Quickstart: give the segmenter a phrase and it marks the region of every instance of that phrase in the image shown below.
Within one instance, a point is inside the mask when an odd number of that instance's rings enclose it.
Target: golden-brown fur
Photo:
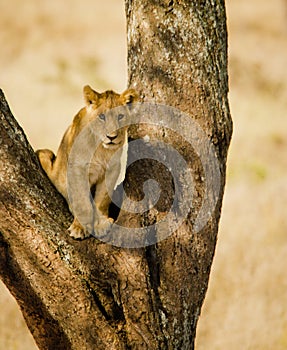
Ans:
[[[122,177],[121,170],[122,160],[125,156],[123,147],[127,142],[127,119],[129,115],[131,103],[138,99],[135,90],[129,89],[121,94],[110,91],[98,93],[89,86],[84,86],[84,95],[86,106],[80,110],[74,118],[73,122],[64,135],[56,156],[49,150],[40,150],[36,152],[43,168],[51,181],[67,201],[74,216],[74,220],[69,229],[70,235],[77,239],[82,239],[94,232],[98,236],[104,235],[112,223],[112,219],[108,217],[108,209],[111,201],[110,192]],[[70,193],[69,182],[67,177],[68,163],[71,158],[71,154],[78,159],[76,171],[83,186],[79,185],[82,190],[75,193]],[[90,191],[91,187],[95,187],[94,204],[90,200]],[[91,151],[93,156],[87,161],[80,162]],[[89,192],[85,191],[85,180],[89,185]],[[119,112],[119,106],[123,106]]]

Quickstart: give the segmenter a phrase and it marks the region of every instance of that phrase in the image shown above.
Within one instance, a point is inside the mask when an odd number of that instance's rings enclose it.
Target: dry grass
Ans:
[[[98,0],[69,0],[69,6],[66,2],[57,0],[43,1],[31,0],[27,3],[20,0],[12,0],[8,3],[0,1],[0,37],[1,53],[0,57],[1,87],[5,92],[18,119],[29,137],[32,144],[35,148],[49,146],[56,150],[61,136],[74,115],[82,104],[82,86],[89,83],[100,91],[112,87],[116,90],[123,90],[126,86],[126,54],[125,41],[124,2],[115,0],[104,1]]]
[[[208,292],[199,323],[196,350],[283,350],[287,349],[287,279],[285,271],[287,260],[287,118],[287,69],[287,11],[283,0],[227,0],[230,52],[230,99],[234,125],[234,135],[230,151],[227,184],[217,249]],[[51,146],[55,149],[65,128],[81,104],[81,86],[88,83],[100,90],[111,87],[117,90],[124,90],[126,81],[124,12],[122,1],[114,0],[105,1],[97,0],[70,1],[67,9],[67,3],[54,0],[48,2],[11,0],[0,5],[1,84],[18,119],[24,128],[34,148]],[[33,350],[35,346],[15,303],[2,286],[0,296],[0,349]]]
[[[284,10],[283,1],[277,0],[272,2],[259,0],[229,0],[227,4],[229,25],[230,59],[230,99],[234,125],[234,133],[229,157],[228,178],[218,243],[207,296],[199,323],[197,342],[197,350],[258,350],[285,350],[287,346],[287,279],[285,270],[287,261],[287,119],[287,72],[286,68],[287,56],[287,14]]]

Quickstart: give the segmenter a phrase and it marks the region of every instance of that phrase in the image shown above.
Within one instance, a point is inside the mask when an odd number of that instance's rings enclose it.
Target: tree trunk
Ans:
[[[226,158],[232,130],[227,97],[228,91],[227,66],[227,42],[224,1],[125,0],[128,25],[128,51],[129,85],[141,93],[143,103],[139,110],[146,112],[145,105],[149,101],[175,107],[166,118],[175,117],[178,109],[185,114],[178,118],[182,133],[173,122],[165,124],[165,110],[157,109],[162,117],[155,116],[157,123],[142,123],[131,128],[131,140],[142,138],[150,140],[153,147],[158,147],[157,159],[166,155],[161,143],[169,144],[184,158],[192,176],[192,185],[178,179],[179,187],[193,199],[190,207],[177,229],[162,239],[156,225],[169,212],[174,200],[176,183],[168,171],[165,162],[143,157],[128,168],[125,184],[126,194],[134,200],[142,200],[144,182],[148,179],[156,179],[161,189],[159,200],[154,207],[139,214],[129,213],[128,209],[121,211],[117,223],[129,227],[146,227],[145,241],[133,245],[121,244],[120,235],[116,245],[107,244],[94,238],[79,242],[70,238],[66,232],[72,218],[64,201],[41,170],[38,161],[23,132],[13,117],[2,92],[0,96],[0,274],[4,282],[18,302],[28,325],[40,349],[186,349],[193,350],[197,322],[207,288],[210,269],[214,253],[225,181]],[[131,147],[130,158],[136,157],[138,149]],[[192,131],[193,141],[187,142],[187,131]],[[153,239],[149,240],[152,231]]]

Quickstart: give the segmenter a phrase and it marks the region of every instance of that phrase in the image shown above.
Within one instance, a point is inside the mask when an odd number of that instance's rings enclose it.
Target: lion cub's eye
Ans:
[[[124,114],[119,114],[118,116],[118,120],[121,120],[125,117]]]
[[[105,119],[106,119],[104,114],[102,112],[99,116],[99,119],[105,121]]]

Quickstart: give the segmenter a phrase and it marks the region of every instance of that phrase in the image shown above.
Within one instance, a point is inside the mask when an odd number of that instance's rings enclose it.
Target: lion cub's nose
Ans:
[[[118,135],[116,134],[110,134],[105,136],[110,140],[111,141],[112,141],[117,138]]]

